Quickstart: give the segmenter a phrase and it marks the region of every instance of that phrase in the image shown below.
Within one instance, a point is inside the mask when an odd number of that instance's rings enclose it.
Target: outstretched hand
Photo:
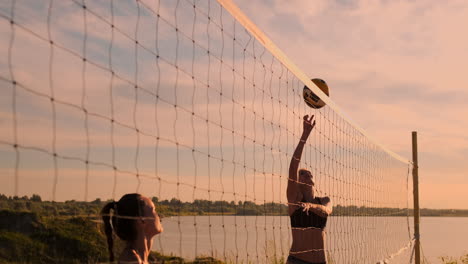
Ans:
[[[313,128],[314,128],[316,123],[314,119],[314,115],[313,114],[310,118],[310,120],[308,115],[305,115],[303,118],[303,134],[307,135],[308,136],[311,132]]]

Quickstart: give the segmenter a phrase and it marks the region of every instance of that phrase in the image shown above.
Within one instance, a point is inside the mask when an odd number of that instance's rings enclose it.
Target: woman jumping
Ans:
[[[287,189],[288,208],[291,221],[292,236],[293,240],[287,264],[326,264],[326,258],[324,246],[325,244],[325,229],[328,216],[332,213],[332,205],[329,197],[319,197],[315,196],[313,176],[309,170],[303,169],[298,169],[304,146],[309,136],[315,125],[314,116],[310,117],[307,114],[303,119],[303,133],[291,160],[289,171],[289,179]]]

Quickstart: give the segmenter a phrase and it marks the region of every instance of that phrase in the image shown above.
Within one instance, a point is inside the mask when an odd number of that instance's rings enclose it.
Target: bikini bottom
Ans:
[[[326,262],[319,262],[321,263],[311,262],[305,261],[293,256],[289,255],[287,261],[288,264],[326,264]]]

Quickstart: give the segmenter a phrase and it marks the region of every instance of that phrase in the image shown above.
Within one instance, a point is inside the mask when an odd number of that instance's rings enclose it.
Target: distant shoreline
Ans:
[[[164,217],[177,216],[243,216],[288,216],[288,209],[287,205],[273,202],[262,204],[257,204],[250,201],[221,201],[195,200],[192,202],[184,202],[174,198],[170,200],[160,200],[156,197],[151,197],[159,214]],[[59,202],[43,201],[39,195],[16,197],[10,197],[0,194],[0,209],[4,209],[14,211],[34,212],[44,216],[57,217],[72,217],[76,216],[99,217],[100,210],[107,203],[112,200],[105,201],[98,199],[89,202],[70,200],[72,201]],[[350,206],[334,205],[332,216],[363,216],[372,217],[401,216],[399,217],[413,216],[413,208],[405,208],[369,207],[364,206],[348,205]],[[468,217],[468,209],[464,210],[460,209],[434,209],[422,208],[420,211],[420,217]]]
[[[287,215],[245,215],[225,214],[211,214],[209,215],[206,214],[202,215],[174,215],[163,217],[166,218],[175,218],[179,216],[181,217],[200,216],[236,216],[240,217],[247,216],[251,216],[255,217],[256,216],[260,217],[271,216],[289,216]],[[386,216],[380,215],[333,215],[333,214],[328,217],[381,217],[407,217],[407,216],[399,215],[384,215]],[[431,217],[438,218],[443,217],[464,218],[468,218],[468,215],[432,215],[424,216],[426,215],[421,215],[421,217],[428,218],[433,218]],[[411,215],[408,217],[413,217],[413,215]]]

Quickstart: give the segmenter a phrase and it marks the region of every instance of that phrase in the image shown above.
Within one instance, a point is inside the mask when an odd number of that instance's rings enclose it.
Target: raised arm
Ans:
[[[298,170],[304,146],[311,132],[315,125],[315,119],[312,123],[314,116],[312,115],[309,120],[309,115],[305,115],[303,119],[303,133],[291,159],[289,170],[289,177],[287,189],[287,197],[289,203],[298,203],[297,199],[299,190],[299,184],[297,183],[298,179]]]

